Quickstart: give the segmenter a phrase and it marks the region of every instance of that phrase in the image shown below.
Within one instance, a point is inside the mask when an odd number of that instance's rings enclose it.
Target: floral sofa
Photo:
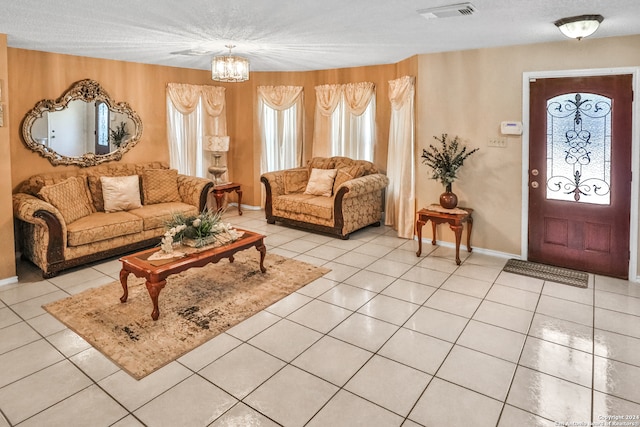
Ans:
[[[210,180],[178,174],[164,162],[134,164],[110,163],[90,168],[35,175],[21,183],[13,193],[13,205],[17,243],[23,257],[29,259],[42,270],[45,278],[51,277],[65,269],[150,246],[158,244],[165,231],[165,224],[177,213],[196,215],[206,207],[207,197],[212,185]]]
[[[388,183],[388,178],[379,172],[371,162],[343,157],[317,157],[310,160],[308,166],[266,173],[260,177],[266,191],[265,211],[267,222],[272,224],[278,221],[284,224],[337,235],[344,239],[348,239],[350,233],[369,225],[379,225],[382,218],[383,193]]]

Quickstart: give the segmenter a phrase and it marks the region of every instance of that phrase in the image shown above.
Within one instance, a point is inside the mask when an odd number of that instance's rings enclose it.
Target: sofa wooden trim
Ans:
[[[333,225],[328,225],[315,223],[311,221],[304,221],[275,214],[273,208],[274,198],[283,194],[283,190],[282,185],[276,182],[276,176],[286,171],[278,171],[263,174],[260,179],[265,188],[265,215],[267,223],[272,224],[279,222],[286,225],[338,236],[343,239],[348,239],[351,232],[356,230],[345,230],[345,214],[343,210],[345,199],[361,196],[368,192],[380,192],[380,206],[376,206],[379,210],[380,215],[377,221],[372,221],[363,226],[369,225],[380,226],[381,222],[382,204],[382,194],[388,182],[388,178],[381,174],[377,173],[353,179],[341,185],[333,196]],[[376,181],[373,189],[365,189],[365,182],[370,183],[372,179]]]
[[[124,244],[120,243],[108,248],[97,248],[93,251],[73,257],[65,258],[67,249],[67,227],[60,212],[53,206],[32,194],[19,191],[28,186],[24,185],[13,196],[14,218],[18,226],[16,238],[21,239],[29,239],[27,231],[39,226],[44,232],[46,240],[42,242],[40,247],[44,257],[38,263],[22,252],[22,258],[31,260],[42,269],[44,278],[50,278],[64,270],[155,245],[160,241],[161,236],[149,238],[149,233],[139,236],[139,240],[134,240]],[[206,209],[209,193],[214,184],[209,180],[179,174],[179,190],[181,191],[180,183],[191,185],[192,191],[185,203],[195,206],[199,212]],[[148,164],[152,167],[157,164]],[[161,166],[168,168],[167,164]]]

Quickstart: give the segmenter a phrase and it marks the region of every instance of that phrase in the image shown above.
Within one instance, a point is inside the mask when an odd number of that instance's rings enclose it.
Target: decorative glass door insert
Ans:
[[[611,98],[591,93],[566,93],[547,100],[547,160],[546,199],[605,205],[610,205],[611,159]]]

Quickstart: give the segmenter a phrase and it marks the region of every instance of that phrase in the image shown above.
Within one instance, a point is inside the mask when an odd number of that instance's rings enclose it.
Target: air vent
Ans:
[[[475,13],[476,9],[471,3],[467,2],[466,3],[462,3],[443,6],[424,9],[421,9],[417,11],[420,15],[427,19],[432,19],[453,17],[464,16],[469,16]]]

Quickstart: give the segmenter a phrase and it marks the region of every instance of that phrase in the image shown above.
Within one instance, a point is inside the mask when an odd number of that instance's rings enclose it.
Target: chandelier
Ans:
[[[212,78],[214,81],[229,82],[241,82],[249,80],[249,62],[246,58],[238,56],[233,56],[231,53],[231,49],[235,47],[235,45],[225,45],[229,50],[229,54],[226,56],[215,56],[212,61]]]

